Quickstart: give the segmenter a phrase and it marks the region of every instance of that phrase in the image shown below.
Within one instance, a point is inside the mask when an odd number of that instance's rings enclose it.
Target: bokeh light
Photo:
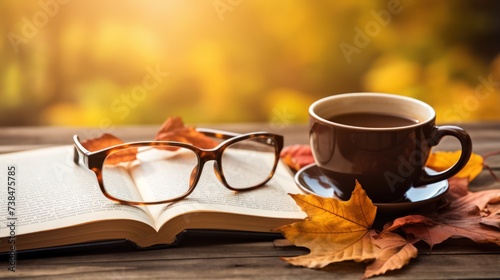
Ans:
[[[368,1],[246,0],[204,0],[196,1],[174,0],[83,1],[55,0],[23,1],[1,0],[0,36],[0,126],[31,125],[107,126],[116,125],[159,124],[168,116],[179,115],[188,123],[245,122],[264,122],[303,123],[307,121],[307,108],[316,99],[337,93],[368,91],[396,93],[417,98],[429,103],[436,109],[439,123],[487,120],[500,120],[500,1],[408,1],[402,0]]]

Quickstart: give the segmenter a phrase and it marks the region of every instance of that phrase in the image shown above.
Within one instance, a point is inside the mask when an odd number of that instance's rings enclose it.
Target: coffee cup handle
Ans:
[[[435,129],[431,138],[433,142],[430,144],[433,146],[437,145],[444,136],[452,136],[458,139],[461,145],[461,149],[462,153],[459,159],[453,166],[446,170],[436,174],[430,175],[424,170],[421,176],[413,183],[417,186],[435,183],[449,178],[458,173],[467,163],[471,155],[472,151],[472,143],[471,139],[469,135],[466,131],[459,127],[455,126],[435,126]]]

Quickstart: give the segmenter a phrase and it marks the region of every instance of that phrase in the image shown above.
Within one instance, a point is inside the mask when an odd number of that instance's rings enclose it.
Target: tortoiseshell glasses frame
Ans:
[[[259,132],[243,134],[239,134],[230,132],[198,128],[197,131],[202,133],[207,136],[219,139],[224,140],[215,147],[208,149],[203,149],[186,143],[171,141],[148,141],[132,142],[113,146],[97,151],[92,152],[88,150],[82,145],[78,136],[73,135],[74,145],[74,156],[73,160],[77,165],[82,157],[85,166],[95,173],[101,190],[105,197],[116,202],[127,205],[149,205],[167,203],[181,200],[190,195],[196,186],[200,178],[205,163],[214,159],[214,172],[219,181],[227,188],[234,191],[242,191],[254,189],[265,185],[274,175],[284,143],[283,136],[277,134],[265,132]],[[109,193],[105,187],[103,177],[103,171],[104,163],[107,157],[117,152],[140,147],[148,147],[162,149],[176,149],[181,148],[191,150],[197,157],[197,164],[195,170],[191,176],[188,189],[183,194],[173,198],[156,201],[131,201],[118,198]],[[225,150],[230,146],[241,141],[249,139],[273,148],[274,150],[274,162],[268,176],[260,183],[243,188],[233,188],[227,181],[221,166],[221,160]]]

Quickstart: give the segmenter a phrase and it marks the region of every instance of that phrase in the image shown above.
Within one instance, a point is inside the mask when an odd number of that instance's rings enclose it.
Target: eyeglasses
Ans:
[[[130,205],[148,205],[165,203],[181,200],[192,193],[200,178],[205,163],[214,159],[214,172],[219,181],[227,188],[234,191],[240,191],[253,189],[265,185],[273,176],[277,166],[284,141],[283,136],[271,133],[263,132],[251,133],[242,135],[228,132],[204,129],[196,129],[207,136],[225,140],[214,148],[208,149],[202,149],[186,143],[170,141],[157,141],[135,142],[118,145],[94,152],[90,152],[81,144],[78,136],[74,135],[74,163],[79,164],[82,155],[84,165],[96,174],[101,191],[107,198],[120,203]]]

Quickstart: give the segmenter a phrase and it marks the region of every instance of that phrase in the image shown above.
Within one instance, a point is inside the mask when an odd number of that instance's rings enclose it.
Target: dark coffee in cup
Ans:
[[[355,180],[359,181],[373,202],[395,202],[401,200],[410,187],[429,184],[444,180],[459,172],[466,164],[471,154],[472,144],[469,135],[461,128],[454,126],[435,126],[435,113],[431,106],[419,100],[391,94],[373,93],[350,93],[331,96],[318,100],[309,107],[310,123],[310,143],[315,161],[322,173],[332,181],[336,188],[336,196],[348,200],[355,186]],[[462,148],[462,155],[456,164],[447,171],[431,175],[425,171],[425,164],[431,150],[444,136],[454,136],[460,141]]]
[[[347,125],[361,127],[372,127],[376,128],[391,127],[400,127],[415,124],[419,122],[416,120],[401,116],[385,114],[363,113],[349,113],[335,116],[329,119],[330,121]]]

